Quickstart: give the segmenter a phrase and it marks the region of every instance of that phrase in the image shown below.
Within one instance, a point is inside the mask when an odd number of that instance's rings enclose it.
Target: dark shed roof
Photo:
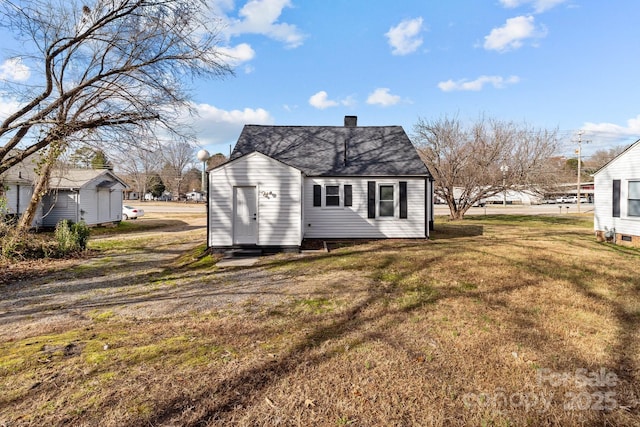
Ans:
[[[415,148],[401,126],[279,126],[245,125],[231,156],[232,160],[256,151],[303,171],[307,176],[398,176],[409,175],[430,176],[429,172],[419,157]]]

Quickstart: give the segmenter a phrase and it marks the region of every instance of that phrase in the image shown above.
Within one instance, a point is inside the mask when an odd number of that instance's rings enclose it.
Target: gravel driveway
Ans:
[[[171,264],[191,249],[205,241],[206,226],[200,218],[185,226],[127,235],[127,247],[76,263],[67,269],[38,277],[25,277],[4,286],[0,295],[0,339],[16,339],[36,333],[40,334],[75,324],[90,323],[97,315],[113,313],[136,319],[187,315],[196,311],[245,309],[254,304],[276,304],[294,296],[300,290],[292,281],[261,266],[260,262],[250,267],[207,268],[203,269],[170,269]],[[123,240],[123,235],[114,239]]]

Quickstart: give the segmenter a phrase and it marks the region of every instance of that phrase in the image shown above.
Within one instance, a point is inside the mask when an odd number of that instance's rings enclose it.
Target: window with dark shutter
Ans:
[[[380,185],[379,204],[379,217],[393,217],[395,213],[394,187],[393,185],[392,185]]]
[[[352,185],[344,185],[344,206],[352,206]]]
[[[620,197],[621,181],[619,180],[613,180],[613,195],[612,202],[613,200],[612,206],[613,210],[612,215],[614,217],[620,217]]]
[[[368,218],[375,218],[376,206],[376,181],[368,181],[368,194],[367,198],[368,202]]]
[[[407,182],[400,181],[399,183],[400,203],[400,218],[408,218],[408,214],[407,193]]]
[[[322,190],[321,185],[314,185],[313,188],[313,207],[317,207],[321,206],[322,194]]]

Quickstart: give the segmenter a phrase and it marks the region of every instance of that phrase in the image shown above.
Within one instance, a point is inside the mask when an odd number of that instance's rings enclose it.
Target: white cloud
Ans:
[[[219,48],[219,52],[224,56],[225,62],[232,66],[236,66],[248,61],[252,60],[255,56],[255,52],[250,45],[245,43],[241,43],[233,47],[223,47]]]
[[[506,8],[515,8],[526,4],[530,4],[533,6],[535,13],[541,13],[567,1],[568,0],[500,0],[500,3]]]
[[[245,124],[274,124],[274,119],[267,110],[260,108],[255,109],[251,108],[245,108],[241,110],[224,110],[208,104],[196,104],[191,106],[196,110],[197,116],[184,119],[190,121],[197,134],[198,142],[203,145],[227,143],[235,143],[242,129]]]
[[[12,58],[4,61],[0,66],[0,80],[25,81],[29,79],[30,75],[30,69],[24,64],[20,58]]]
[[[367,99],[367,104],[385,106],[383,107],[394,105],[401,101],[401,97],[396,95],[389,94],[390,88],[376,88],[374,92],[369,95]]]
[[[521,80],[516,76],[511,76],[506,79],[500,76],[481,76],[476,79],[471,81],[464,79],[456,81],[449,80],[438,83],[438,88],[445,92],[456,91],[481,91],[486,84],[490,84],[495,88],[503,88],[509,85],[517,83]]]
[[[604,122],[596,123],[587,122],[583,125],[582,129],[585,133],[582,138],[587,138],[590,136],[597,137],[603,139],[615,139],[632,137],[636,138],[640,137],[640,115],[639,115],[626,121],[626,126],[622,126],[617,124]]]
[[[325,109],[330,107],[334,107],[340,105],[339,101],[330,100],[326,91],[320,91],[313,95],[309,99],[309,104],[318,109]]]
[[[303,42],[305,36],[295,25],[277,22],[285,7],[292,7],[291,0],[250,0],[241,8],[238,14],[241,19],[230,19],[229,26],[225,32],[230,36],[249,33],[254,34],[261,34],[279,41],[285,43],[287,47],[294,48],[300,46]]]
[[[504,26],[492,29],[489,35],[485,36],[484,48],[488,50],[495,50],[500,52],[504,52],[522,47],[524,40],[529,39],[538,39],[546,36],[546,29],[542,28],[536,28],[535,23],[535,18],[532,16],[518,16],[518,17],[507,19]]]
[[[0,121],[4,119],[17,111],[24,105],[16,100],[11,98],[6,98],[0,95]]]
[[[384,35],[388,38],[388,42],[392,49],[392,55],[406,55],[414,52],[422,45],[423,40],[420,34],[422,31],[423,17],[419,17],[417,18],[404,20],[394,27],[391,27],[389,31]]]

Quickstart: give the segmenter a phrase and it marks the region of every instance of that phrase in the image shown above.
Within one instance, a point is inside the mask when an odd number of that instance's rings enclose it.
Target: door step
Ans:
[[[224,258],[231,258],[252,257],[258,257],[262,256],[263,252],[261,249],[248,249],[238,248],[236,249],[231,249],[224,252]]]

